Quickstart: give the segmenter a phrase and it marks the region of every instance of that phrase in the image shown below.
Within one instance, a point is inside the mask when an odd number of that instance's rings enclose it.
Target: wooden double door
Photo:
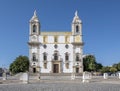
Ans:
[[[53,73],[59,73],[59,64],[53,64]]]

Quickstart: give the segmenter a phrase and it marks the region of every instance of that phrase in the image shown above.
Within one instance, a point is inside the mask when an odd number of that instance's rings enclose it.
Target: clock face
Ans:
[[[80,36],[76,36],[75,38],[75,42],[80,42]]]

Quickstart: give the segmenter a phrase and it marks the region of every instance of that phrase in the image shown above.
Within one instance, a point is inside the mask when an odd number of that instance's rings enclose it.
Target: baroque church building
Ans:
[[[82,57],[83,53],[83,49],[82,32],[82,22],[78,15],[77,10],[75,13],[75,17],[74,15],[73,20],[71,26],[71,32],[63,32],[59,31],[55,32],[45,32],[41,31],[40,21],[39,20],[37,16],[36,12],[35,10],[34,14],[30,20],[29,39],[28,46],[29,44],[29,56],[30,64],[29,71],[32,73],[82,73],[83,71],[83,61]]]

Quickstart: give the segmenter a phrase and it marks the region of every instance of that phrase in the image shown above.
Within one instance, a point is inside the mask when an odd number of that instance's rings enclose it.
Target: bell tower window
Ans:
[[[33,58],[32,56],[33,61],[37,61],[36,56],[35,52],[34,54],[33,52]]]
[[[33,33],[36,33],[37,28],[36,25],[33,25]]]
[[[79,53],[76,53],[76,61],[79,61],[80,60]]]
[[[79,33],[79,26],[77,24],[76,29],[76,33]]]

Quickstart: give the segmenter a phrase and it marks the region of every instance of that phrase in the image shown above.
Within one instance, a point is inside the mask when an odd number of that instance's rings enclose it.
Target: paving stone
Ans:
[[[86,84],[82,83],[67,83],[69,84],[63,83],[39,83],[35,84],[11,84],[13,85],[8,84],[0,85],[0,91],[120,91],[120,84],[116,84],[100,83],[84,83]]]

